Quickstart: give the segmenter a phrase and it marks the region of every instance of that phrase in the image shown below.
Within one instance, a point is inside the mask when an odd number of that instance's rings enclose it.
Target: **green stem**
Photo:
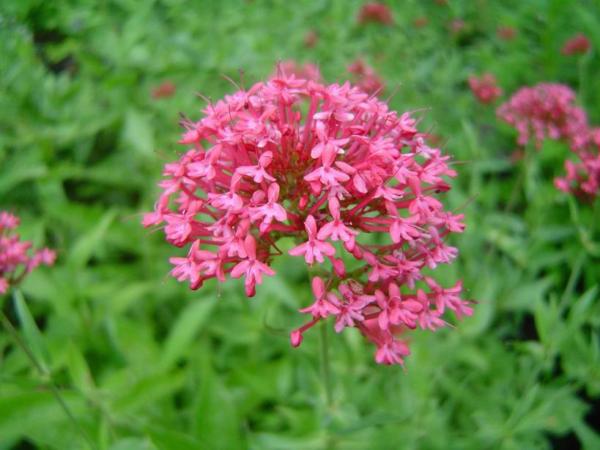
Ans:
[[[74,426],[86,442],[90,448],[94,449],[98,448],[91,440],[87,434],[83,429],[75,417],[62,397],[60,392],[52,380],[51,374],[39,363],[31,350],[21,338],[17,330],[13,325],[5,314],[4,311],[0,310],[0,319],[4,327],[16,345],[18,347],[23,351],[31,363],[38,372],[44,381],[47,381],[47,384],[56,400]]]
[[[320,351],[321,369],[321,373],[325,386],[326,402],[328,409],[331,409],[333,404],[330,364],[329,353],[328,336],[327,323],[323,321],[320,325]]]
[[[567,283],[567,285],[561,297],[560,304],[559,303],[561,312],[565,308],[567,303],[571,298],[576,284],[578,280],[586,258],[586,254],[582,251],[577,258],[573,265],[573,267]]]

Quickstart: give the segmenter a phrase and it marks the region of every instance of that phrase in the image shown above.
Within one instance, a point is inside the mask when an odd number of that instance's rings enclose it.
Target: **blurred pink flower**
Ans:
[[[11,286],[19,284],[24,278],[28,274],[37,267],[42,264],[50,266],[54,263],[56,256],[55,252],[47,248],[32,252],[32,243],[28,241],[22,241],[19,236],[15,231],[19,225],[19,221],[18,217],[5,211],[0,211],[0,294],[5,294]]]
[[[584,54],[590,49],[591,45],[589,40],[583,33],[579,33],[567,40],[561,50],[561,54],[565,55]]]
[[[373,68],[366,63],[362,58],[358,58],[347,67],[348,72],[353,75],[353,83],[364,91],[369,94],[378,94],[385,89],[385,84]]]
[[[358,14],[358,24],[373,23],[379,23],[385,25],[392,25],[394,21],[390,8],[383,3],[377,2],[371,2],[363,5]]]
[[[298,78],[319,82],[323,79],[319,69],[315,64],[308,62],[301,64],[293,60],[287,60],[279,63],[271,78],[276,78],[282,76],[290,76],[292,75]]]
[[[511,41],[512,40],[516,37],[517,33],[516,29],[514,27],[506,26],[499,26],[496,32],[498,37],[503,40],[507,41]]]
[[[305,47],[309,48],[313,48],[317,44],[319,37],[316,31],[311,29],[312,30],[307,31],[304,37],[304,43]]]
[[[577,163],[570,160],[565,160],[565,167],[566,173],[564,177],[559,177],[555,179],[555,186],[559,189],[565,192],[574,194],[579,197],[590,199],[598,196],[600,192],[600,128],[595,128],[588,131],[587,135],[577,143],[574,152],[578,159]]]
[[[422,28],[428,25],[429,21],[427,17],[422,16],[414,19],[413,24],[416,28]]]
[[[153,88],[151,94],[152,98],[157,99],[165,98],[170,97],[175,94],[176,88],[174,83],[170,81],[166,81]]]
[[[524,87],[520,89],[506,102],[499,106],[497,113],[499,118],[516,129],[518,133],[518,144],[522,146],[533,140],[538,149],[545,138],[557,140],[563,139],[569,142],[574,142],[578,137],[588,131],[587,117],[583,109],[575,105],[575,93],[567,86],[559,84],[541,83],[532,87]]]
[[[497,84],[496,78],[491,73],[486,73],[479,77],[474,76],[470,76],[468,80],[469,86],[471,90],[480,103],[486,104],[493,103],[496,99],[502,95],[502,89]]]
[[[518,144],[524,147],[533,138],[537,148],[541,147],[542,141],[546,139],[560,140],[568,144],[577,161],[565,160],[565,176],[555,178],[554,183],[559,190],[588,199],[598,196],[600,189],[600,128],[593,128],[588,124],[587,115],[583,109],[575,105],[575,93],[565,85],[542,83],[533,87],[522,88],[497,110],[498,116],[518,131]]]
[[[444,242],[450,234],[463,232],[462,216],[446,211],[437,196],[450,189],[446,179],[457,175],[439,149],[427,146],[426,135],[417,131],[417,121],[408,113],[398,114],[381,101],[349,83],[327,85],[299,78],[280,67],[273,78],[228,96],[204,109],[204,117],[197,121],[183,120],[184,132],[180,142],[189,149],[176,162],[166,164],[160,194],[153,211],[144,217],[143,226],[162,225],[168,242],[186,249],[187,255],[171,258],[173,276],[197,289],[208,279],[244,278],[246,295],[252,297],[265,276],[275,276],[271,261],[282,252],[276,242],[283,237],[292,237],[297,245],[287,252],[314,268],[312,279],[313,303],[299,311],[310,316],[309,321],[291,333],[290,342],[293,347],[301,345],[304,332],[331,316],[337,333],[354,326],[377,347],[376,361],[384,364],[401,363],[409,352],[407,342],[397,336],[416,327],[434,329],[446,324],[440,316],[449,309],[459,317],[472,313],[468,302],[460,299],[461,284],[446,290],[421,273],[452,262],[458,251]],[[367,235],[382,235],[375,241]],[[352,260],[352,269],[345,268]]]
[[[450,21],[448,25],[449,30],[452,35],[456,36],[460,34],[464,31],[466,27],[466,22],[462,19],[458,18]]]

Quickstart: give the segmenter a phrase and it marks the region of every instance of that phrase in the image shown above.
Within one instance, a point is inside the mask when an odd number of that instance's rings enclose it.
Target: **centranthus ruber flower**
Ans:
[[[542,142],[546,138],[557,140],[573,141],[580,135],[586,133],[588,128],[587,117],[583,109],[575,105],[575,94],[568,86],[550,83],[541,83],[532,87],[524,87],[519,90],[505,103],[498,108],[497,113],[499,118],[516,129],[518,133],[517,143],[522,146],[533,140],[537,148],[541,147]]]
[[[589,199],[596,197],[600,191],[600,128],[593,128],[588,124],[587,115],[583,109],[575,105],[575,93],[567,86],[556,84],[543,83],[530,88],[526,87],[521,89],[506,103],[500,106],[497,112],[500,118],[514,127],[519,132],[518,144],[524,147],[530,140],[533,133],[537,149],[541,146],[543,140],[547,138],[564,142],[576,156],[576,161],[568,159],[564,162],[566,172],[565,176],[555,178],[554,183],[559,190]]]
[[[450,189],[447,179],[457,174],[449,166],[449,157],[427,144],[427,136],[417,130],[417,121],[407,112],[399,114],[389,109],[388,105],[349,83],[325,85],[280,71],[277,76],[207,106],[200,121],[184,120],[182,143],[188,150],[175,162],[167,164],[155,210],[144,217],[144,226],[162,225],[168,242],[185,250],[185,255],[171,258],[173,276],[197,289],[208,279],[244,278],[246,295],[253,296],[264,277],[276,276],[270,263],[283,253],[277,244],[281,237],[292,237],[296,243],[287,253],[311,266],[313,303],[299,310],[311,318],[289,335],[292,346],[300,346],[305,332],[321,321],[333,321],[336,332],[355,327],[377,347],[376,362],[388,364],[402,363],[409,350],[404,334],[414,328],[434,330],[446,324],[441,315],[451,310],[458,317],[471,314],[470,302],[460,299],[461,283],[442,288],[434,279],[434,267],[452,262],[458,251],[446,243],[448,235],[463,232],[462,216],[445,210],[439,196]]]
[[[32,251],[32,242],[21,240],[19,235],[15,232],[20,222],[18,217],[5,211],[0,211],[0,294],[6,293],[10,287],[16,285],[23,280],[24,277],[41,264],[48,265],[53,265],[56,256],[55,252],[47,248],[43,248],[36,251]]]

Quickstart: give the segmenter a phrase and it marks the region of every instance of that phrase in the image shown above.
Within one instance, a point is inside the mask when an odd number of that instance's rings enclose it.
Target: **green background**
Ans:
[[[560,143],[547,142],[540,153],[529,149],[524,161],[514,163],[515,132],[496,121],[494,107],[478,105],[465,82],[470,75],[493,72],[507,95],[522,86],[545,81],[566,83],[575,89],[593,124],[600,124],[600,4],[596,1],[535,0],[525,1],[390,1],[395,25],[356,24],[360,1],[133,1],[4,0],[0,5],[0,207],[21,215],[23,237],[58,249],[57,266],[37,269],[22,286],[22,294],[0,300],[3,309],[39,366],[37,370],[7,331],[0,334],[0,449],[399,449],[503,449],[600,448],[600,436],[592,429],[600,414],[599,202],[585,204],[554,189],[552,182],[570,151]],[[413,333],[412,351],[405,368],[376,366],[372,347],[354,330],[329,335],[332,401],[327,403],[317,332],[308,333],[301,348],[291,349],[287,333],[305,320],[296,310],[312,300],[305,265],[285,256],[274,263],[279,275],[266,279],[254,299],[246,300],[240,280],[209,284],[194,293],[168,276],[168,257],[182,253],[164,242],[161,233],[152,233],[140,227],[141,213],[152,209],[162,166],[180,154],[178,113],[197,119],[204,104],[196,92],[215,99],[235,89],[223,75],[251,84],[268,76],[279,59],[316,62],[328,82],[347,79],[346,66],[360,55],[385,79],[391,106],[400,111],[417,111],[422,128],[442,137],[442,149],[454,157],[459,175],[443,201],[466,214],[467,231],[450,242],[461,250],[458,261],[437,271],[444,284],[463,278],[468,297],[478,300],[474,316],[445,330]],[[563,42],[579,31],[589,36],[593,50],[581,56],[561,56]],[[150,92],[166,80],[176,85],[173,96],[154,100]],[[495,33],[498,26],[515,27],[516,39],[503,42]],[[466,28],[456,36],[448,31],[452,19],[464,19]],[[303,37],[311,29],[319,36],[316,47],[306,49]],[[430,23],[419,29],[412,22],[424,16]]]

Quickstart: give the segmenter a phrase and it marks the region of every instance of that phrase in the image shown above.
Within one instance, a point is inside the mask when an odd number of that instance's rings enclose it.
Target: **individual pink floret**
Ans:
[[[463,232],[463,216],[445,210],[440,197],[450,189],[447,180],[456,175],[442,151],[428,144],[428,136],[417,129],[417,121],[408,113],[398,114],[372,94],[349,83],[325,85],[293,75],[280,68],[272,78],[207,105],[199,121],[183,120],[184,131],[181,142],[188,149],[177,161],[166,165],[154,211],[144,216],[143,226],[162,226],[168,242],[185,253],[171,258],[173,276],[196,290],[208,279],[243,278],[246,295],[251,298],[266,276],[276,276],[271,263],[282,252],[277,241],[286,236],[296,242],[287,253],[310,266],[314,303],[299,310],[310,319],[290,334],[290,345],[299,347],[307,330],[324,320],[331,320],[337,333],[353,326],[377,347],[375,358],[378,363],[399,364],[409,352],[407,341],[398,337],[414,328],[434,330],[447,324],[441,316],[451,310],[457,317],[471,314],[470,303],[460,299],[461,284],[446,289],[435,284],[432,272],[438,265],[452,263],[458,251],[445,242],[450,234]]]

